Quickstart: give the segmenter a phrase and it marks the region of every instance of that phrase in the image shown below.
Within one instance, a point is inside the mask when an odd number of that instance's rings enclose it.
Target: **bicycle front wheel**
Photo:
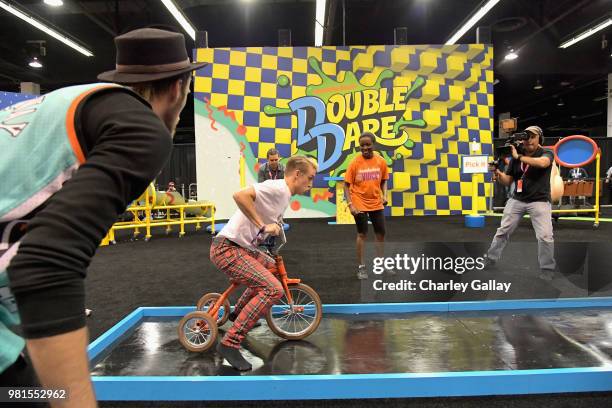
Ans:
[[[202,352],[207,350],[214,345],[218,334],[218,328],[215,320],[206,313],[202,311],[195,311],[189,313],[180,320],[178,327],[178,335],[180,343],[188,350],[194,352]]]
[[[291,340],[301,340],[313,333],[319,325],[322,317],[322,307],[320,298],[314,289],[307,285],[299,283],[288,287],[294,304],[290,306],[286,294],[281,297],[278,303],[270,308],[266,316],[267,323],[271,330],[277,335],[283,338]]]

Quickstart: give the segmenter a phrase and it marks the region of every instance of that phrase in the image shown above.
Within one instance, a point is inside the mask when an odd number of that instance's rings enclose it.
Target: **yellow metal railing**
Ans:
[[[134,238],[141,233],[141,229],[145,229],[145,242],[151,238],[151,229],[155,227],[166,227],[166,233],[172,232],[172,226],[176,225],[180,226],[179,237],[185,235],[185,224],[196,224],[196,230],[202,229],[202,223],[211,223],[211,233],[215,234],[215,225],[214,221],[215,209],[214,203],[209,201],[185,202],[183,197],[177,193],[156,192],[152,183],[139,199],[127,208],[126,212],[132,213],[133,221],[117,221],[110,229],[100,245],[104,246],[115,242],[115,231],[119,230],[134,229]],[[152,216],[154,212],[158,214],[165,212],[165,216],[156,219]],[[174,204],[175,198],[178,204]],[[143,220],[140,217],[144,214]]]

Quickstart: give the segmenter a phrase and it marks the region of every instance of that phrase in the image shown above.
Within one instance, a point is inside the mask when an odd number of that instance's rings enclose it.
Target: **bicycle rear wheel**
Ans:
[[[197,303],[197,310],[203,311],[208,313],[221,296],[221,294],[217,293],[208,293],[201,297]],[[231,309],[230,303],[228,299],[225,300],[219,309],[217,317],[217,325],[222,326],[228,320]]]
[[[271,330],[280,337],[291,340],[301,340],[314,332],[319,325],[322,317],[322,307],[320,298],[314,289],[307,285],[299,283],[288,287],[293,301],[293,306],[290,306],[285,293],[280,299],[278,303],[270,308],[266,316],[267,323]]]

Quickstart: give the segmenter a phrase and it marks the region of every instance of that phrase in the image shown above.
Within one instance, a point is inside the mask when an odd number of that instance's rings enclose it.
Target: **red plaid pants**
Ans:
[[[284,292],[282,285],[270,270],[275,270],[275,261],[268,255],[260,251],[246,249],[222,237],[214,238],[210,251],[210,258],[214,265],[228,276],[230,280],[247,286],[247,288],[239,299],[235,306],[235,310],[238,314],[233,325],[226,333],[221,342],[225,346],[239,348],[247,333],[258,320],[283,296]]]

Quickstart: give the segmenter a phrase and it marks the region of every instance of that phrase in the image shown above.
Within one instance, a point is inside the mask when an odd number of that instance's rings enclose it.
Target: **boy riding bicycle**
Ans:
[[[210,252],[210,258],[214,265],[228,275],[230,280],[248,286],[238,301],[230,317],[234,322],[217,347],[217,351],[235,368],[242,371],[251,369],[251,364],[245,360],[239,351],[240,346],[246,335],[255,324],[283,294],[283,287],[271,271],[275,268],[275,262],[271,257],[256,248],[256,240],[262,235],[278,236],[282,227],[278,223],[289,204],[292,195],[305,193],[310,190],[317,168],[314,162],[304,156],[294,156],[289,159],[286,166],[284,179],[268,180],[236,192],[233,196],[238,208],[226,225],[213,241]]]

